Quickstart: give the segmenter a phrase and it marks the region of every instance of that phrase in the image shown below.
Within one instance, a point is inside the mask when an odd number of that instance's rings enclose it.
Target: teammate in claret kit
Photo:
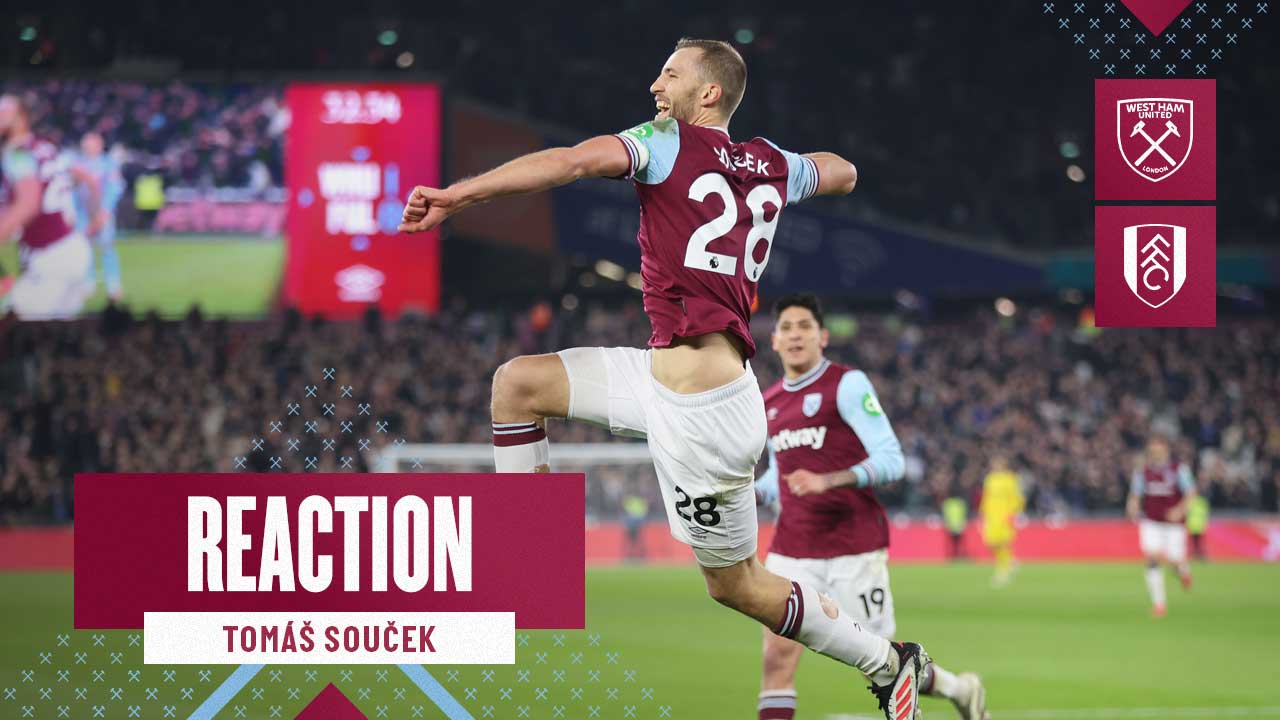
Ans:
[[[465,208],[499,197],[547,190],[588,176],[631,179],[639,198],[643,304],[652,326],[649,348],[576,348],[553,354],[517,357],[503,365],[495,375],[491,405],[496,467],[499,472],[548,472],[551,458],[544,425],[547,418],[568,418],[609,428],[615,434],[647,438],[673,536],[692,547],[712,598],[813,649],[866,674],[888,719],[907,720],[918,715],[918,682],[930,659],[916,643],[893,643],[861,627],[849,612],[811,586],[770,573],[756,558],[757,540],[754,469],[766,443],[767,426],[762,396],[748,361],[756,353],[748,324],[757,284],[766,266],[783,207],[815,196],[851,193],[857,177],[854,165],[833,153],[794,154],[760,138],[735,143],[727,127],[746,89],[746,65],[736,50],[724,41],[681,39],[650,88],[658,111],[654,119],[620,134],[594,137],[571,148],[554,148],[518,158],[494,170],[443,189],[416,186],[406,205],[401,232],[427,231]]]
[[[104,225],[107,218],[101,209],[101,193],[97,182],[89,172],[72,164],[70,156],[51,143],[38,137],[32,130],[28,106],[19,98],[12,94],[0,96],[0,137],[3,141],[3,180],[0,189],[0,244],[18,236],[22,268],[3,299],[22,320],[66,319],[78,315],[88,295],[86,278],[92,263],[92,250],[84,234],[75,230],[75,191],[78,184],[85,189],[85,206],[89,218],[85,228],[89,234],[96,234]]]
[[[889,529],[886,514],[872,488],[901,480],[906,466],[901,446],[865,372],[829,360],[823,355],[829,340],[819,299],[810,293],[781,297],[774,306],[776,321],[771,343],[784,368],[784,378],[764,392],[769,434],[769,468],[756,483],[761,503],[780,502],[781,510],[765,568],[805,583],[832,597],[865,628],[888,639],[895,636],[896,622],[888,566]],[[795,674],[803,652],[800,645],[766,630],[764,634],[763,679],[758,705],[758,720],[792,720],[797,708]],[[985,690],[975,673],[954,675],[932,662],[920,676],[920,692],[950,700],[965,720],[985,720]]]
[[[1144,463],[1134,471],[1127,506],[1128,516],[1139,524],[1140,548],[1146,560],[1146,582],[1152,605],[1152,615],[1162,617],[1168,612],[1163,564],[1168,564],[1176,573],[1185,589],[1189,589],[1192,583],[1191,569],[1187,557],[1187,532],[1184,524],[1190,499],[1196,496],[1194,477],[1187,465],[1172,460],[1168,441],[1158,436],[1149,440]]]

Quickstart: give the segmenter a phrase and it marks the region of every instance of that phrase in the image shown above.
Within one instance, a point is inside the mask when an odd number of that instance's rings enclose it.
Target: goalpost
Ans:
[[[588,558],[592,562],[643,561],[685,563],[691,558],[686,547],[670,539],[666,509],[647,444],[636,441],[618,442],[553,442],[550,449],[551,472],[584,473],[584,509],[589,541]],[[397,446],[390,443],[371,459],[370,468],[375,472],[437,473],[494,473],[493,448],[488,444],[407,443]]]
[[[493,447],[488,444],[449,444],[419,443],[420,444],[389,445],[380,453],[374,465],[376,472],[438,471],[446,467],[468,472],[493,472]],[[652,458],[645,443],[635,442],[612,443],[554,443],[551,447],[551,464],[553,472],[587,472],[595,466],[652,466]]]
[[[643,500],[644,514],[649,520],[663,520],[663,503],[647,445],[643,442],[585,443],[553,443],[551,447],[551,472],[585,473],[585,504],[588,524],[615,522],[623,520],[628,501]],[[371,468],[376,472],[470,473],[494,472],[493,449],[490,444],[422,444],[387,445],[374,459]]]

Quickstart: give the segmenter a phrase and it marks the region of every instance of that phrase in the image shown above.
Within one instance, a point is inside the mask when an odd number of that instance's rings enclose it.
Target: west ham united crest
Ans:
[[[1216,86],[1214,80],[1164,79],[1097,79],[1095,83],[1095,196],[1097,200],[1139,201],[1143,200],[1180,201],[1216,199]]]
[[[1174,297],[1186,281],[1186,227],[1156,223],[1124,227],[1124,276],[1129,289],[1141,300],[1152,308],[1158,308]]]
[[[1149,182],[1159,182],[1170,177],[1184,165],[1190,154],[1194,137],[1194,100],[1173,98],[1131,98],[1117,101],[1117,138],[1120,152],[1129,168]]]
[[[806,417],[812,417],[817,414],[821,406],[822,400],[822,393],[809,393],[805,395],[803,399],[802,410]]]

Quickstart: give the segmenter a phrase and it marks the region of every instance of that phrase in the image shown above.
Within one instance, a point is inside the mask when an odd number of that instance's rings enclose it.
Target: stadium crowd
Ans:
[[[129,179],[143,172],[160,174],[168,186],[264,189],[283,185],[283,137],[289,121],[283,105],[283,91],[279,84],[194,83],[176,80],[161,84],[135,82],[64,79],[44,79],[37,81],[0,81],[0,91],[17,94],[28,101],[36,131],[62,148],[75,148],[86,132],[99,132],[109,148],[120,155],[124,171]]]
[[[483,312],[456,302],[437,315],[388,321],[372,314],[360,323],[330,323],[283,313],[258,324],[209,321],[194,313],[183,322],[136,320],[114,309],[97,319],[63,324],[0,323],[0,523],[66,521],[71,514],[72,473],[101,471],[368,470],[379,449],[394,441],[489,443],[488,387],[495,366],[515,355],[578,345],[639,345],[648,337],[648,325],[637,303],[618,308],[588,303],[573,311]],[[1280,471],[1280,420],[1273,400],[1280,395],[1280,337],[1274,318],[1220,317],[1217,329],[1105,332],[1078,325],[1075,315],[1045,306],[1004,318],[985,308],[934,320],[893,313],[857,313],[827,355],[869,371],[908,457],[907,479],[880,494],[892,506],[920,512],[950,494],[973,494],[995,453],[1012,458],[1035,514],[1120,511],[1133,461],[1150,432],[1176,437],[1177,455],[1193,467],[1201,488],[1218,508],[1276,510]],[[662,512],[651,468],[595,467],[587,490],[592,516],[617,518],[625,495],[647,497],[654,516]],[[762,350],[752,364],[763,386],[777,380],[781,370],[768,346],[769,313],[760,313],[752,327]],[[603,431],[578,424],[552,423],[552,442],[609,440]]]

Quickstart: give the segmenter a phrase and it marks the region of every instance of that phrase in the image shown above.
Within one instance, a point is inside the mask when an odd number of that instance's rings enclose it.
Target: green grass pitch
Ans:
[[[1184,594],[1170,578],[1170,614],[1163,620],[1150,619],[1140,567],[1132,564],[1046,564],[1025,566],[1011,587],[993,591],[985,565],[897,566],[891,571],[901,637],[921,641],[944,668],[980,671],[987,684],[995,720],[1280,717],[1276,680],[1280,675],[1280,567],[1250,564],[1198,565],[1195,588]],[[707,598],[695,568],[624,567],[589,571],[587,631],[523,633],[516,666],[496,668],[488,680],[481,667],[428,668],[476,718],[754,718],[760,655],[760,630],[751,622],[721,608]],[[20,717],[24,703],[37,710],[36,718],[55,717],[59,701],[84,718],[95,703],[105,708],[104,718],[128,717],[129,703],[135,703],[145,718],[160,717],[167,703],[184,719],[232,668],[213,668],[209,680],[199,681],[196,668],[178,667],[175,679],[166,682],[159,667],[141,666],[141,649],[128,646],[127,633],[107,633],[105,647],[94,647],[90,631],[71,632],[71,578],[62,573],[0,574],[0,613],[4,651],[0,669],[0,693],[13,687],[14,698],[0,701],[0,717]],[[217,718],[234,718],[238,706],[251,718],[292,717],[328,682],[333,682],[369,716],[445,718],[396,668],[322,666],[315,668],[268,666]],[[799,673],[800,718],[838,720],[875,716],[874,704],[861,679],[830,660],[807,654]],[[954,718],[950,706],[926,699],[925,717]],[[104,668],[107,676],[96,684],[88,674],[92,667]],[[109,687],[122,687],[123,700],[105,700]],[[130,682],[127,668],[143,668],[139,681]],[[59,633],[70,633],[69,647],[55,644]],[[87,663],[76,666],[73,652],[86,652]],[[87,699],[74,700],[75,687],[86,688]],[[70,678],[59,682],[56,669],[69,668]],[[182,687],[193,687],[192,700],[181,700]],[[122,653],[122,664],[109,664],[112,651]],[[148,686],[158,688],[158,699],[145,699]],[[52,663],[42,665],[41,652],[53,652]],[[22,681],[23,669],[36,673],[31,683]],[[52,699],[40,699],[43,687],[52,688]]]
[[[207,316],[240,318],[261,316],[269,311],[283,276],[285,245],[283,239],[230,235],[166,235],[122,234],[117,241],[126,304],[138,315],[154,310],[163,317],[173,318],[185,315],[193,304],[199,303]],[[106,305],[106,294],[101,281],[100,258],[95,248],[95,269],[100,280],[98,292],[86,303],[86,312],[97,312]],[[9,275],[18,269],[16,245],[8,244],[0,248],[0,264]]]

